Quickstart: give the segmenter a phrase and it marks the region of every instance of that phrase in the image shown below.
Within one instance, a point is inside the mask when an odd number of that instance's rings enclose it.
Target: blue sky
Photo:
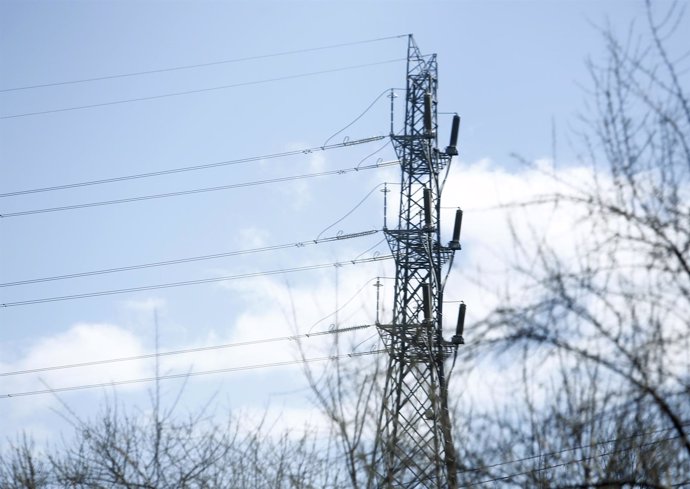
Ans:
[[[511,185],[529,185],[510,154],[515,151],[530,159],[551,158],[554,123],[560,165],[576,165],[567,130],[585,109],[587,74],[584,60],[602,53],[602,42],[593,25],[609,23],[623,35],[633,19],[644,22],[643,2],[621,1],[239,2],[76,2],[0,2],[0,91],[0,193],[189,166],[319,146],[354,119],[385,89],[404,86],[404,62],[407,41],[404,35],[412,32],[422,51],[438,53],[440,111],[461,113],[460,153],[446,197],[448,206],[479,207],[472,195],[491,194],[494,203],[513,196]],[[349,211],[378,184],[399,180],[395,169],[386,169],[142,202],[0,219],[0,283],[309,240]],[[5,371],[151,352],[154,335],[153,310],[158,310],[162,350],[300,333],[354,297],[337,320],[343,326],[374,320],[373,277],[390,274],[391,264],[375,263],[356,267],[14,307],[0,308],[0,367]],[[378,143],[174,175],[0,199],[0,214],[350,168],[382,145]],[[358,240],[72,280],[0,288],[0,303],[333,262],[387,252],[380,234]],[[262,408],[276,392],[304,387],[298,369],[211,376],[188,387],[190,400],[215,392],[233,408]],[[0,377],[0,394],[110,380],[150,374],[151,363],[77,373],[65,370],[51,376]],[[0,434],[29,429],[51,436],[55,417],[51,395],[1,400]],[[168,373],[294,358],[294,348],[287,344],[248,352],[182,359],[164,367]],[[463,267],[472,268],[483,258],[479,248],[498,232],[487,219],[468,219],[464,228],[467,244],[454,270],[456,298],[481,296],[462,276]],[[264,55],[380,38],[390,39],[317,51],[145,75],[11,91],[5,89]],[[386,64],[145,101],[19,117],[8,116],[271,79],[382,61]],[[389,100],[383,96],[366,115],[331,141],[388,135]],[[382,195],[376,191],[355,212],[324,235],[379,229],[382,222]],[[89,412],[104,398],[102,389],[65,394],[64,400]],[[118,397],[126,402],[145,402],[145,387],[118,389]],[[389,146],[363,164],[396,159]],[[450,115],[441,117],[441,145],[446,144]],[[277,402],[283,406],[304,406],[302,396]],[[489,189],[462,187],[464,181],[490,185]],[[333,315],[315,327],[324,329],[337,321]],[[463,180],[463,168],[474,168],[473,179]]]

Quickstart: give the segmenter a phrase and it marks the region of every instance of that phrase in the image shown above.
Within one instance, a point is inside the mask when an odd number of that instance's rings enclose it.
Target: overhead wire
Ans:
[[[327,144],[330,140],[350,127],[363,117],[381,98],[381,97],[387,93],[391,93],[390,92],[395,89],[387,88],[376,97],[366,108],[363,112],[362,112],[349,123],[345,126],[330,136],[325,140],[323,144]]]
[[[0,116],[0,120],[13,119],[25,117],[58,113],[116,105],[128,103],[147,101],[222,90],[296,79],[320,75],[384,65],[404,61],[408,58],[394,58],[391,59],[342,67],[295,74],[250,81],[196,89],[187,90],[162,94],[147,96],[90,104],[38,111],[6,115]]]
[[[335,226],[341,222],[348,217],[364,203],[377,189],[386,184],[386,182],[383,182],[376,185],[353,207],[344,215],[334,222],[325,228],[317,235],[317,239],[327,231]],[[361,168],[367,168],[365,167],[358,167]],[[381,162],[376,164],[382,164]]]
[[[376,243],[370,247],[359,254],[355,259],[357,259],[369,252],[373,250],[386,241],[386,238],[384,237]],[[375,254],[380,252],[378,252],[379,251],[375,252],[374,256],[378,256]]]
[[[555,451],[547,452],[534,455],[493,464],[462,469],[458,469],[458,473],[463,473],[474,472],[527,461],[547,457],[551,457],[568,452],[591,448],[595,448],[602,445],[605,445],[625,440],[630,440],[641,437],[674,430],[674,427],[670,427],[646,432],[639,433],[625,437],[618,437],[601,441],[587,445],[581,445]],[[681,426],[685,427],[690,426],[690,423],[686,423]]]
[[[360,325],[292,335],[259,339],[182,349],[138,355],[97,360],[66,364],[48,366],[14,371],[0,372],[0,377],[8,377],[50,371],[87,367],[99,365],[118,363],[194,353],[262,344],[287,341],[293,341],[334,334],[338,334],[370,328],[375,325],[367,324],[369,325]]]
[[[333,360],[360,357],[379,354],[387,350],[373,350],[364,352],[352,352],[343,354],[284,361],[231,367],[211,370],[173,374],[134,379],[70,386],[12,393],[0,394],[0,399],[12,398],[46,394],[53,394],[70,391],[107,387],[111,387],[132,384],[154,382],[163,380],[180,379],[217,374],[268,368]]]
[[[65,184],[0,193],[0,198],[36,193],[45,192],[112,183],[130,180],[153,177],[186,172],[259,161],[312,153],[334,149],[358,145],[382,140],[386,136],[374,136],[355,140],[348,140],[338,143],[263,155],[253,156],[204,164],[188,166],[176,168],[143,173],[120,176],[89,181],[77,182]]]
[[[159,194],[153,194],[106,201],[101,201],[48,208],[42,208],[16,212],[0,213],[0,218],[9,218],[46,213],[67,211],[86,208],[112,205],[188,195],[255,186],[292,181],[296,180],[346,174],[350,173],[396,165],[400,161],[395,160],[375,164],[357,167],[340,169],[307,174],[302,174],[283,177],[224,185],[171,192]]]
[[[536,468],[529,470],[510,474],[503,476],[465,484],[458,487],[469,487],[481,485],[493,482],[501,481],[524,475],[528,475],[573,464],[580,463],[615,454],[628,452],[639,448],[643,448],[656,445],[665,442],[681,438],[679,434],[675,436],[661,439],[650,442],[598,454],[588,456],[578,459]]]
[[[378,277],[367,280],[345,303],[344,303],[338,307],[332,312],[322,317],[313,323],[308,331],[310,332],[319,324],[330,317],[334,316],[341,311],[346,307],[354,300],[358,297],[362,290],[364,290],[369,284],[375,280],[385,279],[389,279],[391,277]]]
[[[401,38],[410,36],[407,34],[391,36],[328,45],[316,47],[299,49],[266,54],[233,58],[208,62],[174,66],[170,67],[100,76],[94,77],[60,81],[6,88],[0,88],[0,93],[74,84],[114,79],[191,69],[250,61],[284,56],[339,48],[372,43]]]
[[[298,272],[315,270],[336,267],[381,261],[393,258],[389,255],[361,259],[304,266],[256,272],[225,276],[150,285],[119,289],[115,289],[77,294],[32,299],[10,302],[0,303],[0,308],[4,308],[31,305],[52,302],[89,298],[127,293],[162,289],[227,281]]]
[[[389,140],[377,149],[368,155],[361,159],[357,166],[361,165],[361,164],[368,159],[381,151],[391,144],[391,140],[389,138]]]
[[[380,230],[371,230],[362,232],[338,235],[329,237],[261,247],[190,257],[125,266],[108,268],[96,270],[22,280],[10,282],[0,283],[0,288],[17,286],[37,283],[70,279],[98,275],[178,264],[199,261],[215,259],[226,257],[257,253],[292,248],[300,248],[306,246],[351,239],[377,234]]]

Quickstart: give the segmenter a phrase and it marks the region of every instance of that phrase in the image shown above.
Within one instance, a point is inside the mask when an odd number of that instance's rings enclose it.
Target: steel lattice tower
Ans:
[[[441,171],[449,165],[453,155],[457,154],[454,141],[457,137],[459,118],[454,119],[450,146],[442,153],[437,146],[437,55],[422,56],[411,35],[408,44],[406,105],[403,135],[390,134],[402,167],[399,220],[397,229],[385,229],[385,233],[396,263],[395,294],[392,324],[377,326],[388,353],[388,365],[378,432],[378,486],[384,488],[457,488],[456,462],[448,409],[444,361],[462,341],[460,331],[450,343],[443,339],[441,327],[442,309],[442,269],[459,247],[459,212],[453,241],[447,246],[441,245],[440,223]]]

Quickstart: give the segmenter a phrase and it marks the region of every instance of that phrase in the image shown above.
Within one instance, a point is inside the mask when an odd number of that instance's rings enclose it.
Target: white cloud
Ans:
[[[309,168],[310,172],[320,172],[326,170],[326,160],[325,156],[323,152],[310,153],[308,160]]]
[[[115,325],[108,324],[80,323],[61,333],[43,337],[34,342],[19,360],[11,364],[2,364],[2,370],[6,372],[29,371],[46,367],[69,365],[91,362],[107,358],[117,358],[141,355],[144,351],[141,341],[135,334]],[[140,377],[150,371],[139,362],[121,362],[102,366],[92,365],[85,368],[65,368],[40,371],[8,377],[4,384],[9,392],[50,388],[59,388],[65,386],[105,382],[114,380]]]
[[[520,284],[509,267],[516,259],[513,232],[521,238],[528,250],[535,250],[540,241],[562,251],[564,258],[574,253],[573,245],[584,230],[577,231],[577,223],[583,214],[572,204],[561,202],[557,205],[538,205],[522,207],[514,204],[524,203],[558,192],[569,194],[575,185],[581,185],[593,177],[591,170],[580,166],[572,166],[556,170],[553,177],[549,175],[551,169],[549,160],[539,160],[532,169],[520,168],[510,173],[486,158],[473,163],[456,163],[450,174],[444,191],[442,219],[445,234],[450,240],[456,207],[464,210],[461,241],[463,249],[456,254],[456,265],[448,283],[446,299],[465,299],[468,304],[468,318],[480,317],[495,305],[495,297],[507,284],[519,291]]]
[[[309,272],[308,276],[274,276],[222,283],[223,287],[242,307],[226,330],[214,330],[186,335],[193,340],[175,348],[182,349],[287,336],[297,333],[327,330],[332,323],[344,326],[373,323],[376,313],[376,291],[372,279],[379,275],[392,276],[391,262]],[[449,239],[453,222],[454,206],[465,208],[462,242],[463,250],[459,252],[446,291],[446,301],[463,299],[468,303],[467,340],[472,341],[471,323],[495,305],[495,292],[507,282],[505,263],[511,258],[512,239],[508,226],[508,210],[499,205],[528,199],[554,191],[554,182],[541,171],[549,165],[544,161],[536,169],[507,172],[487,159],[472,163],[456,163],[450,174],[444,194],[444,234]],[[38,339],[13,365],[1,365],[3,371],[23,369],[148,353],[143,337],[116,325],[83,323],[62,333]],[[161,375],[296,360],[298,356],[295,341],[276,342],[163,357],[160,362]],[[126,362],[100,367],[40,373],[40,378],[55,387],[152,376],[154,362],[150,362]],[[240,392],[240,399],[251,392],[258,393],[277,388],[273,379],[295,378],[294,384],[279,386],[287,391],[294,385],[303,385],[301,366],[294,366],[233,373],[228,375],[197,377],[191,382],[210,385],[232,378],[232,382],[244,382],[246,392]],[[529,211],[511,215],[520,229],[529,229],[530,224],[547,234],[550,243],[569,242],[575,214],[566,205],[555,209],[542,206]],[[372,328],[343,336],[343,351],[358,343],[360,349],[368,349],[377,337],[376,330]],[[307,357],[320,356],[330,351],[335,336],[325,335],[303,341]],[[35,373],[25,378],[3,379],[3,392],[43,389]],[[270,233],[257,228],[246,228],[240,231],[241,241],[249,246],[264,246]],[[167,305],[154,297],[141,301],[128,301],[125,309],[148,314]],[[393,283],[384,279],[381,299],[382,323],[390,319]],[[283,416],[287,425],[301,425],[303,419],[310,419],[311,408],[296,408]],[[589,170],[573,167],[559,170],[559,177],[570,182],[587,178]],[[37,396],[15,404],[13,408],[42,409],[41,403],[50,404],[50,396]],[[453,334],[458,304],[448,304],[445,310],[446,338]],[[392,184],[388,198],[390,227],[394,227],[399,187]],[[393,168],[371,176],[372,186],[386,179],[398,182],[397,172]],[[484,396],[483,383],[469,378],[467,382],[468,395]],[[305,256],[318,263],[329,262],[320,248],[314,247]],[[475,279],[480,275],[489,290],[478,288]],[[29,414],[20,414],[26,422],[17,425],[28,426]],[[147,384],[137,384],[129,389],[146,389]]]
[[[372,324],[375,316],[375,303],[374,272],[353,267],[338,268],[338,300],[336,296],[335,271],[314,272],[312,281],[296,283],[284,278],[272,277],[262,277],[241,282],[231,281],[224,285],[235,297],[241,299],[244,308],[227,332],[212,331],[189,347],[219,344],[240,344],[259,339],[269,339],[290,337],[296,334],[329,330],[337,322],[339,326]],[[198,354],[162,358],[161,368],[166,372],[184,371],[190,367],[197,371],[295,360],[299,358],[297,341],[273,341],[250,345],[205,351]],[[300,339],[307,357],[322,356],[329,353],[333,338],[333,334]],[[375,333],[375,329],[371,328],[359,333],[348,333],[344,338],[347,345],[360,343]],[[299,370],[300,366],[280,368]]]
[[[0,385],[0,394],[14,394],[14,398],[3,399],[3,416],[0,420],[0,432],[13,433],[20,427],[30,433],[39,441],[48,440],[56,436],[59,429],[66,427],[55,415],[50,413],[51,409],[63,410],[57,395],[46,394],[23,396],[22,393],[140,378],[152,375],[152,366],[140,361],[133,361],[102,365],[91,365],[84,367],[33,371],[18,375],[4,376]],[[80,323],[63,332],[39,338],[20,354],[18,360],[10,363],[0,363],[0,372],[30,371],[47,367],[65,366],[105,359],[142,355],[145,351],[141,341],[134,333],[112,324]],[[142,383],[122,387],[127,391],[141,390],[146,387]],[[71,406],[78,410],[92,402],[78,403]]]
[[[165,308],[167,304],[165,299],[153,297],[143,299],[135,300],[128,300],[124,302],[124,307],[129,310],[140,313],[152,313],[155,311],[159,311]]]
[[[237,237],[236,239],[237,243],[247,248],[252,248],[267,246],[267,238],[271,235],[267,230],[256,227],[246,227],[237,231]]]

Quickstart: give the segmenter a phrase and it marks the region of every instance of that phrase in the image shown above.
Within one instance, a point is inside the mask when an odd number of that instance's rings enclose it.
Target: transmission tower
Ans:
[[[392,324],[378,324],[378,329],[388,353],[388,365],[379,424],[376,452],[378,456],[378,488],[457,488],[457,469],[448,408],[447,383],[443,362],[463,343],[462,334],[465,306],[461,305],[456,334],[450,342],[442,338],[443,270],[460,247],[459,240],[462,211],[457,211],[452,241],[446,246],[441,244],[440,219],[440,200],[444,177],[453,156],[457,154],[456,144],[460,120],[457,114],[453,119],[450,144],[443,152],[437,148],[437,55],[422,55],[411,35],[408,42],[406,103],[403,135],[390,134],[402,167],[399,219],[397,229],[384,228],[387,240],[395,259],[396,268],[393,319]]]

